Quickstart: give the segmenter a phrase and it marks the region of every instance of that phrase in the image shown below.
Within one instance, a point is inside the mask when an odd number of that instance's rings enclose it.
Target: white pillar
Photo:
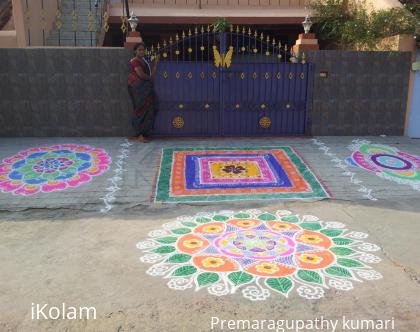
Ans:
[[[420,70],[414,72],[414,82],[413,87],[412,98],[409,115],[407,133],[409,137],[414,138],[420,138]],[[420,62],[420,49],[417,49],[417,59],[416,61]]]

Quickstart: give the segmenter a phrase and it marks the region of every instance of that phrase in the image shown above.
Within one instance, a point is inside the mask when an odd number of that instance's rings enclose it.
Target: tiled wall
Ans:
[[[46,49],[0,49],[0,136],[122,136],[131,134],[130,119],[132,110],[126,86],[128,62],[131,52],[123,49],[89,48],[81,49],[68,48]]]
[[[408,92],[408,85],[410,69],[410,53],[330,51],[320,51],[309,54],[309,60],[315,63],[313,102],[311,114],[312,130],[312,135],[403,135]],[[324,71],[328,73],[328,78],[321,78],[319,74]]]
[[[132,52],[123,49],[111,48],[59,48],[55,49],[39,48],[27,49],[0,49],[0,136],[126,136],[132,134],[130,123],[132,108],[126,87],[127,65]],[[403,131],[407,97],[410,57],[408,53],[395,53],[365,52],[322,51],[308,55],[309,59],[315,63],[315,74],[313,82],[313,103],[310,111],[311,135],[402,135]],[[320,71],[328,71],[328,78],[319,78]]]

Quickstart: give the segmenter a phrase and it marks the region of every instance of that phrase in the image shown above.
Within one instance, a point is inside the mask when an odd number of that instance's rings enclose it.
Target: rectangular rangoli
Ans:
[[[161,162],[156,191],[156,202],[195,202],[254,199],[321,199],[330,197],[327,191],[298,154],[290,147],[264,147],[259,149],[249,148],[167,148],[163,149]]]

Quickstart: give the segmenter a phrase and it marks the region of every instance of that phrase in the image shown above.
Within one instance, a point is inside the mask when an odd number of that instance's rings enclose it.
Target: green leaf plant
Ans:
[[[221,33],[226,31],[229,29],[230,25],[226,19],[226,18],[221,17],[223,18],[218,18],[216,22],[212,24],[213,30],[213,32],[217,33]]]
[[[415,5],[398,7],[384,10],[374,10],[363,0],[310,0],[310,7],[315,20],[314,31],[319,37],[325,48],[352,49],[376,50],[380,47],[384,47],[380,42],[385,38],[403,34],[409,34],[414,36],[419,31],[420,5]]]

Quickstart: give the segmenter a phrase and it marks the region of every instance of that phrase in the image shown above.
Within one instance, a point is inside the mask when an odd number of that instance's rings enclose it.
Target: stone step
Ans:
[[[86,0],[75,0],[74,2],[76,5],[83,4],[89,4],[91,3],[93,7],[95,3],[95,0],[90,0],[92,1]],[[61,5],[73,5],[73,1],[74,0],[63,0],[61,3]],[[105,0],[100,0],[102,1],[98,1],[98,6],[100,6],[104,4],[105,2]],[[118,1],[117,2],[118,4]]]
[[[82,23],[88,23],[89,21],[89,19],[87,15],[85,16],[77,16],[76,21]],[[73,22],[73,20],[71,16],[62,16],[61,18],[61,22],[64,23],[69,23]],[[100,17],[101,16],[94,17],[96,16],[93,16],[93,20],[97,22],[101,22]]]
[[[61,11],[61,17],[62,19],[66,17],[72,17],[73,11],[73,9],[66,9]],[[82,16],[86,16],[86,18],[89,14],[89,9],[85,9],[83,10],[76,10],[76,14],[78,17]],[[101,17],[102,15],[101,11],[100,10],[96,11],[93,10],[92,13],[93,16],[97,15],[95,16]]]
[[[88,16],[78,16],[76,22],[78,30],[83,30],[88,31],[89,21],[89,20]],[[72,27],[73,21],[71,16],[62,16],[61,21],[62,25],[62,29],[60,30],[72,30]],[[100,16],[96,17],[94,15],[94,25],[100,26],[101,24]]]
[[[90,1],[93,5],[95,2],[95,0],[66,0],[62,0],[61,3],[62,4],[73,4],[73,2],[77,4],[82,3],[90,3]],[[106,0],[102,0],[98,1],[99,5],[104,3],[105,1]],[[122,0],[119,0],[116,2],[120,1]]]
[[[84,21],[88,22],[89,18],[88,14],[84,15],[85,14],[81,15],[78,14],[77,17],[76,16],[78,22],[84,22]],[[73,22],[73,18],[70,13],[69,15],[62,15],[61,18],[61,22]],[[101,20],[101,15],[93,15],[93,19],[96,19],[99,23]]]
[[[101,8],[99,7],[89,6],[88,4],[86,5],[76,5],[75,10],[74,8],[73,10],[73,5],[63,6],[60,7],[60,11],[63,12],[71,12],[74,10],[77,12],[81,12],[82,11],[87,12],[91,11],[93,12],[97,11],[100,12]]]
[[[73,2],[72,0],[61,1],[61,8],[86,7],[90,7],[95,8],[95,0],[88,1],[77,1],[77,0]],[[100,8],[104,6],[105,1],[103,0],[99,1],[98,0],[97,8]]]
[[[88,6],[85,6],[81,7],[76,7],[75,11],[78,16],[86,16],[90,13],[94,15],[97,14],[95,15],[101,16],[102,12],[101,8],[97,8],[93,7],[91,8]],[[71,16],[74,10],[72,6],[67,6],[65,7],[61,7],[60,10],[62,16]]]
[[[60,31],[60,39],[73,39],[76,35],[76,39],[89,39],[89,41],[92,37],[95,41],[97,34],[97,32],[81,31],[77,31],[76,34],[72,31]],[[58,39],[58,31],[51,31],[49,37],[50,38],[54,39]]]
[[[89,24],[86,22],[78,22],[77,27],[77,31],[89,31]],[[61,31],[73,31],[72,23],[71,22],[67,22],[62,24]],[[97,29],[95,30],[99,30],[103,27],[99,24],[94,24],[93,27]],[[58,30],[54,25],[54,31],[58,31]]]
[[[96,40],[98,33],[102,29],[101,18],[102,13],[101,8],[104,3],[104,0],[99,1],[98,9],[95,6],[95,0],[62,0],[60,9],[61,13],[61,21],[62,25],[60,32],[56,29],[55,24],[51,31],[47,41],[47,45],[52,46],[75,46],[75,35],[76,37],[76,46],[91,46],[92,43],[96,47]],[[91,13],[95,21],[94,26],[94,31],[89,31],[89,13]],[[76,20],[77,31],[73,32],[73,19],[72,15],[74,8],[77,15]]]
[[[96,47],[96,42],[95,40],[91,41],[90,39],[80,39],[76,40],[76,45],[74,39],[60,39],[60,43],[57,39],[48,39],[47,42],[47,46],[91,46]]]
[[[75,22],[77,23],[76,26],[77,31],[90,31],[88,22]],[[72,22],[66,22],[62,23],[61,31],[73,31],[73,27]],[[103,27],[99,24],[94,24],[91,26],[95,29],[96,28],[100,28]],[[56,27],[55,23],[53,26],[53,30],[58,30]]]
[[[66,0],[61,2],[61,6],[73,6],[74,3],[77,6],[85,5],[87,6],[92,5],[93,8],[95,5],[95,0],[90,0],[92,1],[86,0],[75,0],[73,3],[73,0]],[[100,0],[102,1],[98,1],[98,7],[100,7],[104,4],[104,0]]]

